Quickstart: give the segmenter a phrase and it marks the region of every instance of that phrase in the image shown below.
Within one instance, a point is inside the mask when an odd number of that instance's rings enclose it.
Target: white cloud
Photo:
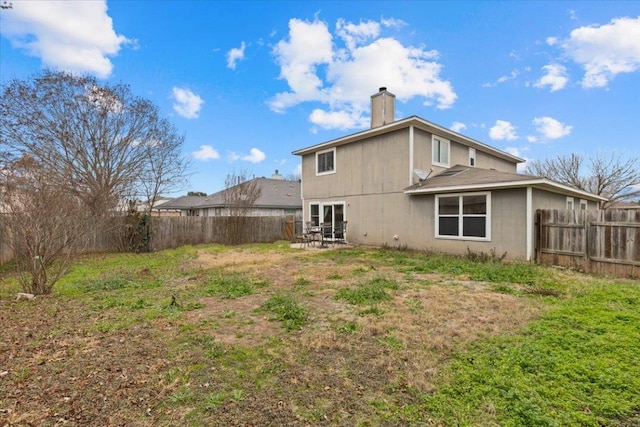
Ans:
[[[117,55],[122,45],[135,42],[115,33],[112,20],[108,15],[106,1],[51,1],[27,1],[13,2],[13,9],[2,15],[2,35],[10,40],[13,47],[25,50],[29,55],[40,58],[45,66],[74,73],[89,73],[101,78],[108,78],[111,74],[113,66],[109,58]]]
[[[385,27],[399,29],[407,25],[408,24],[404,21],[400,19],[392,18],[386,18],[382,17],[380,23]]]
[[[323,81],[316,75],[318,65],[331,63],[333,55],[332,37],[324,23],[317,21],[311,23],[292,18],[289,23],[289,41],[282,40],[277,43],[273,50],[277,62],[280,67],[280,77],[288,82],[291,92],[278,93],[270,103],[273,111],[282,112],[292,106],[305,101],[320,100],[325,101],[329,98],[321,92]]]
[[[535,143],[539,140],[538,139],[537,137],[533,135],[530,135],[526,137],[527,141],[531,143]]]
[[[173,94],[172,98],[176,101],[173,106],[174,111],[184,118],[191,119],[198,118],[204,100],[199,96],[195,94],[191,91],[185,88],[173,87]]]
[[[205,161],[218,159],[220,156],[218,151],[209,145],[202,145],[199,150],[192,153],[193,157],[198,160]]]
[[[294,169],[292,173],[296,176],[302,177],[302,165],[300,164],[298,164]]]
[[[384,18],[381,22],[366,21],[355,24],[342,19],[337,20],[335,35],[330,32],[327,23],[317,20],[312,22],[290,19],[288,37],[279,41],[272,52],[280,68],[280,78],[287,82],[290,91],[278,93],[269,101],[272,111],[282,112],[295,105],[305,102],[320,102],[327,107],[315,110],[308,119],[318,127],[346,129],[366,126],[368,122],[370,96],[378,87],[385,86],[402,102],[418,96],[422,98],[425,105],[435,104],[442,109],[451,107],[457,98],[450,82],[440,78],[442,65],[437,62],[438,52],[420,47],[405,46],[396,39],[382,36],[383,30],[390,28],[397,28],[405,24],[401,21]]]
[[[535,87],[543,88],[549,85],[550,89],[550,92],[554,92],[563,89],[566,85],[569,80],[567,76],[567,70],[564,66],[557,64],[550,64],[542,67],[542,69],[547,73],[536,82],[534,84]]]
[[[548,37],[546,40],[547,45],[552,46],[556,45],[558,42],[558,38],[556,37]]]
[[[537,131],[541,134],[547,139],[557,139],[570,134],[572,127],[564,124],[556,119],[549,117],[537,117],[533,119],[533,124],[537,126]]]
[[[336,24],[336,33],[345,43],[348,50],[354,50],[357,46],[367,42],[379,36],[380,32],[380,23],[373,21],[368,21],[357,24],[352,23],[340,18]]]
[[[519,74],[520,72],[517,70],[512,70],[510,74],[501,76],[494,82],[492,83],[485,83],[484,82],[483,87],[494,87],[498,85],[499,84],[507,82],[507,81],[515,79]]]
[[[360,112],[346,111],[348,110],[338,111],[327,111],[320,109],[316,109],[310,114],[309,118],[311,122],[324,129],[336,129],[345,130],[360,127],[364,127],[368,123],[366,118],[363,118]]]
[[[265,153],[260,150],[256,148],[251,148],[250,150],[250,154],[241,157],[242,160],[247,161],[253,163],[259,163],[263,161],[266,157]]]
[[[459,122],[455,122],[451,125],[450,129],[454,131],[454,132],[458,132],[458,133],[467,128],[467,126],[463,123]]]
[[[520,151],[517,147],[506,147],[504,151],[515,156],[519,157],[521,156]]]
[[[227,155],[227,159],[231,162],[240,160],[247,161],[253,163],[259,163],[263,161],[266,157],[265,153],[260,150],[256,148],[251,148],[249,154],[245,155],[240,154],[232,151],[228,151]]]
[[[571,31],[569,38],[561,44],[567,56],[584,67],[585,72],[581,85],[586,88],[605,87],[618,73],[628,73],[637,71],[640,67],[640,16],[636,18],[627,17],[612,19],[609,24],[580,27]]]
[[[245,49],[246,45],[244,41],[241,44],[240,48],[233,48],[227,52],[227,67],[235,70],[237,62],[243,60],[245,57]]]
[[[489,135],[491,139],[496,140],[514,140],[518,138],[516,133],[516,129],[510,122],[501,120],[497,120],[495,125],[490,128]]]

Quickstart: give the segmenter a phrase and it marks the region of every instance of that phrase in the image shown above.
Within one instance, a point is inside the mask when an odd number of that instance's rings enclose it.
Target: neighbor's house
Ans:
[[[247,212],[246,216],[286,216],[291,215],[301,218],[302,212],[301,185],[299,181],[283,180],[277,172],[270,178],[255,178],[240,186],[250,183],[255,184],[255,188],[260,190],[260,195]],[[180,216],[199,216],[203,217],[222,216],[230,216],[231,210],[229,199],[226,195],[227,191],[232,191],[239,186],[235,186],[207,196],[183,196],[158,206],[158,210],[180,210]]]
[[[347,220],[346,238],[350,243],[379,246],[385,245],[459,253],[468,251],[507,253],[507,258],[529,260],[533,258],[536,209],[571,209],[578,213],[584,209],[596,209],[603,198],[548,179],[517,174],[517,165],[522,159],[445,128],[416,116],[394,121],[395,96],[383,88],[371,98],[371,129],[292,152],[302,157],[302,189],[304,220],[317,225],[323,223],[335,227]]]

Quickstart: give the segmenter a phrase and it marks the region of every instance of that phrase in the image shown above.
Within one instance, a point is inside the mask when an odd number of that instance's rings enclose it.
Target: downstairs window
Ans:
[[[469,240],[480,240],[487,241],[491,239],[490,230],[491,230],[490,211],[490,193],[469,193],[461,194],[436,196],[436,237],[443,238]]]

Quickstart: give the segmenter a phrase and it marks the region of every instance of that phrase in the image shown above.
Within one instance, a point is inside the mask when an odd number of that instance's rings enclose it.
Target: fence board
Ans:
[[[196,245],[210,243],[229,243],[233,237],[238,237],[237,243],[268,243],[285,239],[286,217],[281,217],[150,217],[150,229],[151,233],[150,246],[153,251],[175,248],[186,245]],[[128,249],[125,239],[126,218],[114,218],[114,225],[109,227],[110,231],[90,233],[79,245],[82,252],[87,253],[124,251]],[[0,265],[13,259],[13,253],[6,241],[4,222],[10,219],[0,217]],[[237,236],[232,236],[231,230],[237,230]]]
[[[626,277],[640,277],[640,210],[607,210],[589,211],[578,216],[574,211],[540,210],[536,214],[537,224],[536,260],[541,263],[566,266],[590,272]]]

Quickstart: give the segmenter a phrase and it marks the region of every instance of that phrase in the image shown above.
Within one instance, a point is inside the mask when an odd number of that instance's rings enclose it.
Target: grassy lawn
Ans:
[[[255,426],[432,426],[640,426],[640,281],[598,278],[564,270],[486,259],[468,259],[416,252],[376,249],[297,250],[281,242],[265,245],[188,247],[151,254],[109,254],[84,257],[54,289],[54,294],[29,301],[14,301],[19,288],[8,270],[0,273],[0,425]]]

